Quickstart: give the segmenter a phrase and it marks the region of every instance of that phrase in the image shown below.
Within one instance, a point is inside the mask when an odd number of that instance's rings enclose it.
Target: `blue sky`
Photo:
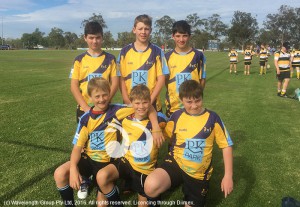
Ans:
[[[82,20],[87,19],[94,13],[102,15],[108,27],[106,30],[110,30],[115,38],[118,32],[131,31],[134,18],[140,14],[148,14],[153,17],[153,22],[167,14],[175,20],[185,19],[187,15],[197,13],[200,18],[206,18],[214,14],[219,14],[224,23],[229,24],[235,11],[239,11],[251,13],[258,21],[261,26],[267,15],[277,13],[280,6],[284,4],[296,8],[300,7],[300,0],[241,0],[187,0],[107,0],[1,0],[0,7],[1,33],[3,25],[3,38],[20,38],[23,33],[30,33],[34,32],[36,28],[47,35],[51,30],[51,28],[56,27],[61,29],[65,32],[73,32],[79,35],[82,34],[82,28],[80,28]]]

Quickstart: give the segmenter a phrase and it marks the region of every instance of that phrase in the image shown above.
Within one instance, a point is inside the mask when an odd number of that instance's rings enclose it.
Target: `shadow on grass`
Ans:
[[[38,149],[53,151],[66,153],[70,153],[71,151],[71,149],[63,149],[55,147],[51,147],[40,145],[38,145],[30,143],[15,141],[6,141],[0,140],[0,143],[11,144],[15,145],[19,145],[23,147],[28,147]]]
[[[2,196],[0,198],[1,203],[6,200],[10,200],[16,196],[18,194],[26,189],[30,188],[38,182],[39,182],[46,177],[48,177],[50,173],[52,176],[56,168],[62,164],[63,162],[59,164],[58,164],[47,169],[40,173],[39,175],[35,175],[32,179],[28,180],[25,182],[19,185],[14,189],[8,192]]]

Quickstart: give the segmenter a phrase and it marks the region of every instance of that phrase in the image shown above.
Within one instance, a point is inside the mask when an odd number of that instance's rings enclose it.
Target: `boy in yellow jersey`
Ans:
[[[138,206],[140,207],[150,205],[151,207],[151,202],[148,203],[144,193],[143,185],[146,178],[155,168],[157,162],[158,148],[153,143],[150,131],[151,129],[153,133],[160,132],[160,130],[153,130],[150,122],[148,118],[148,113],[151,102],[150,90],[144,84],[139,84],[132,88],[129,98],[134,110],[133,114],[123,119],[118,119],[119,126],[121,126],[123,131],[122,136],[122,145],[124,148],[123,156],[117,159],[111,164],[100,170],[97,175],[97,182],[102,192],[107,198],[111,206],[124,206],[120,201],[119,193],[117,188],[114,184],[116,180],[120,178],[131,181],[132,187],[133,190],[138,193]],[[159,112],[158,117],[161,127],[164,127],[166,120],[163,114]],[[117,118],[119,113],[122,113],[122,109],[117,112]]]
[[[159,95],[161,90],[165,83],[165,75],[169,73],[166,63],[164,53],[161,48],[149,42],[150,36],[152,29],[152,18],[145,14],[136,17],[134,22],[133,33],[135,34],[136,38],[135,42],[128,45],[123,48],[120,53],[117,61],[119,65],[120,69],[121,79],[120,81],[121,85],[121,89],[123,100],[125,104],[130,104],[129,95],[131,90],[135,85],[142,84],[146,85],[150,89],[151,97],[151,102],[157,111],[161,111],[162,106]]]
[[[224,193],[226,199],[233,189],[233,168],[232,141],[220,117],[213,111],[203,108],[203,91],[201,86],[196,80],[187,80],[181,84],[179,91],[179,95],[185,108],[173,113],[164,130],[166,137],[170,138],[171,146],[169,153],[165,158],[162,164],[151,173],[146,179],[144,188],[146,195],[150,198],[156,198],[161,194],[169,189],[174,189],[182,184],[182,188],[184,196],[183,200],[186,206],[191,206],[204,207],[210,178],[213,170],[212,165],[212,153],[214,140],[222,150],[223,154],[225,172],[221,184],[221,189]]]
[[[290,47],[290,43],[288,42],[284,42],[282,46],[280,51],[277,51],[274,55],[274,64],[276,68],[276,72],[278,81],[277,86],[277,94],[278,96],[286,98],[287,97],[286,92],[290,79],[290,78],[291,56],[289,52]]]
[[[267,74],[266,73],[266,64],[268,57],[268,52],[266,48],[264,42],[262,45],[261,43],[261,47],[259,53],[260,62],[259,60],[260,66],[260,71],[259,75]]]
[[[251,49],[250,45],[247,45],[246,49],[243,51],[244,59],[244,75],[250,75],[250,67],[252,59],[252,56],[256,53],[252,50]]]
[[[54,173],[54,177],[57,188],[64,202],[65,206],[69,206],[74,205],[73,189],[78,190],[82,182],[82,177],[90,177],[92,174],[95,178],[98,170],[109,164],[112,160],[111,154],[108,153],[108,147],[110,142],[117,141],[117,132],[107,129],[109,128],[108,123],[112,121],[115,117],[119,119],[126,117],[126,114],[133,114],[133,108],[128,108],[124,105],[116,104],[109,104],[110,100],[110,94],[111,90],[109,82],[103,78],[97,77],[91,79],[88,84],[87,92],[90,97],[91,101],[94,105],[91,109],[82,116],[78,125],[73,141],[74,146],[72,151],[70,160],[57,168]],[[155,130],[160,130],[156,118],[156,113],[153,107],[151,109],[152,113],[155,113],[155,118],[152,123]],[[122,108],[123,113],[116,117],[116,113]],[[99,194],[99,200],[105,200],[105,197],[101,194]]]
[[[206,73],[205,66],[205,58],[204,54],[196,49],[191,47],[189,44],[191,37],[191,27],[185,20],[181,20],[174,23],[172,27],[172,37],[175,43],[175,48],[167,53],[165,54],[170,74],[166,76],[166,89],[167,87],[165,105],[166,103],[166,115],[169,117],[177,110],[183,107],[179,97],[179,87],[183,81],[193,79],[200,83],[204,90],[205,84]]]
[[[231,51],[228,54],[229,59],[230,57],[230,72],[231,74],[233,69],[234,69],[234,73],[237,74],[237,67],[238,57],[238,53],[235,49],[235,47],[232,47]]]
[[[292,68],[293,66],[291,73],[291,79],[293,75],[292,74],[292,73],[295,68],[296,74],[296,76],[299,81],[300,79],[300,53],[299,44],[298,44],[293,47],[295,47],[293,52],[291,53],[292,61]]]
[[[70,74],[71,82],[71,91],[78,105],[77,110],[77,122],[79,122],[79,118],[86,112],[90,110],[92,104],[89,99],[87,92],[87,86],[88,82],[91,78],[98,77],[102,77],[110,82],[111,86],[110,99],[114,96],[119,86],[119,78],[117,74],[117,69],[115,56],[106,52],[101,50],[103,39],[103,30],[101,26],[98,22],[89,22],[85,25],[84,34],[84,39],[88,46],[88,50],[75,58],[73,67]]]

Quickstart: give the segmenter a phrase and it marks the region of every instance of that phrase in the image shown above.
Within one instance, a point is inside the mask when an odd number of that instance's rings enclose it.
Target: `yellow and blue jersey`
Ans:
[[[278,62],[279,70],[282,72],[286,71],[290,71],[290,65],[291,61],[290,63],[291,54],[288,52],[278,51],[276,52],[275,52],[274,56],[274,60],[277,60]]]
[[[109,123],[112,122],[113,118],[120,118],[118,119],[125,118],[121,116],[125,116],[134,112],[132,108],[127,108],[126,105],[111,104],[108,108],[104,113],[98,113],[93,111],[93,108],[87,112],[81,117],[73,140],[73,144],[80,147],[84,148],[85,153],[93,160],[99,162],[109,162],[111,158],[108,154],[106,147],[109,142],[113,141],[117,141],[117,130],[106,130],[110,128]],[[122,114],[116,114],[118,110],[124,108]]]
[[[170,155],[173,156],[180,168],[191,177],[200,180],[209,180],[213,170],[212,165],[212,153],[214,140],[220,148],[225,148],[233,145],[231,138],[225,126],[219,116],[215,112],[205,109],[204,112],[198,115],[191,115],[186,112],[184,108],[173,113],[166,125],[164,132],[166,137],[170,138],[171,144],[169,151]]]
[[[187,53],[182,54],[178,53],[174,50],[169,51],[166,55],[165,54],[168,66],[170,72],[168,81],[166,79],[166,88],[167,86],[165,105],[166,103],[166,108],[168,116],[177,110],[183,107],[179,97],[179,88],[182,83],[186,80],[194,80],[199,81],[206,78],[206,59],[203,53],[193,48],[192,50]]]
[[[157,161],[158,155],[158,149],[153,143],[151,132],[152,127],[151,123],[148,118],[141,120],[137,120],[132,115],[120,120],[119,120],[123,130],[124,130],[127,137],[124,138],[124,133],[122,133],[123,137],[122,136],[122,141],[126,149],[124,157],[126,158],[134,170],[144,174],[148,175],[155,169]],[[166,117],[162,113],[158,112],[158,122],[163,128],[166,122]],[[124,109],[120,109],[117,113],[122,114]],[[127,142],[124,140],[127,139]]]
[[[150,89],[150,93],[152,93],[156,85],[157,81],[157,77],[160,76],[165,75],[169,73],[164,54],[162,50],[157,46],[151,43],[149,43],[148,47],[143,51],[137,51],[133,43],[124,47],[121,51],[118,58],[117,62],[119,66],[120,75],[124,78],[126,87],[127,89],[127,93],[130,94],[132,88],[139,84],[144,84]],[[156,105],[156,109],[158,112],[161,108],[161,103],[158,96],[158,99]]]
[[[89,99],[89,97],[87,93],[87,85],[89,80],[95,77],[102,77],[110,82],[111,82],[111,78],[114,77],[118,76],[117,73],[117,69],[115,56],[111,54],[104,51],[98,56],[92,56],[87,52],[81,54],[75,58],[74,63],[69,76],[71,79],[75,79],[79,81],[79,87],[83,97],[85,101],[88,105],[92,106],[92,104]]]
[[[231,50],[228,54],[230,61],[230,63],[237,63],[238,58],[238,54],[236,50]]]
[[[292,60],[292,66],[295,67],[300,67],[300,50],[294,50],[291,55],[293,59]]]

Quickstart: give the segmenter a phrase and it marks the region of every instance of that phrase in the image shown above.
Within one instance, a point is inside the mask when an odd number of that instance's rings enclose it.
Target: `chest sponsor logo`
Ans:
[[[134,141],[130,146],[130,151],[134,153],[131,154],[138,156],[134,156],[134,161],[137,162],[150,162],[150,153],[152,153],[148,151],[147,147],[145,147],[146,142],[140,141]]]
[[[176,92],[179,93],[179,88],[182,83],[187,80],[191,80],[191,74],[189,73],[180,73],[176,74]]]
[[[103,150],[105,149],[104,140],[104,131],[102,130],[98,131],[94,131],[89,135],[90,137],[90,144],[91,142],[90,146],[92,150]]]
[[[132,87],[133,87],[139,84],[148,85],[148,71],[144,71],[134,70],[136,71],[132,71]]]
[[[186,145],[184,151],[183,157],[188,160],[198,163],[201,163],[203,158],[205,145],[205,139],[187,139],[185,143]]]
[[[90,73],[88,76],[88,81],[89,81],[93,78],[98,77],[102,77],[102,74],[100,73]]]

